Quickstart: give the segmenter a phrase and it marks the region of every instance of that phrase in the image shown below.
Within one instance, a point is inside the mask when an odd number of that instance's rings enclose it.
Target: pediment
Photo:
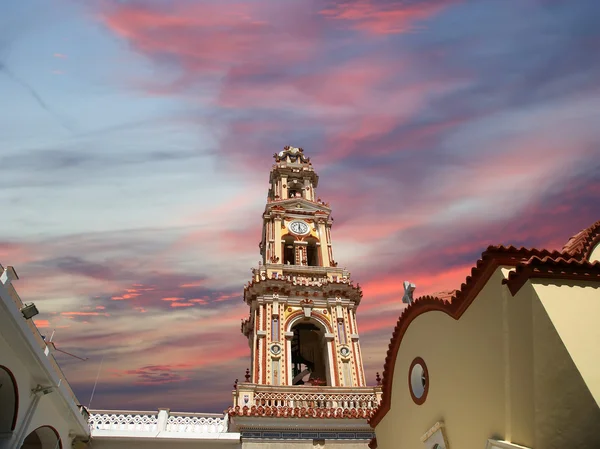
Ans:
[[[330,213],[331,209],[323,204],[314,202],[301,198],[291,198],[286,200],[283,200],[268,204],[266,210],[269,211],[273,209],[284,210],[291,213],[295,211],[306,213],[316,213],[320,211],[323,215],[327,215]]]

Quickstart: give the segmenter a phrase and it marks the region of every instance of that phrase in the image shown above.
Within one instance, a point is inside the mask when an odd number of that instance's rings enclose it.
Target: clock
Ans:
[[[309,233],[309,226],[303,221],[295,220],[297,221],[292,221],[288,226],[289,229],[292,233],[300,235],[304,235]]]

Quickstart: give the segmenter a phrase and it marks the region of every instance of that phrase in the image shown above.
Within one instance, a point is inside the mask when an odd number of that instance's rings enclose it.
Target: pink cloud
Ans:
[[[37,328],[49,328],[50,326],[50,324],[48,320],[42,320],[44,319],[36,320],[34,318],[34,322]]]
[[[21,264],[24,264],[35,259],[36,252],[39,258],[45,249],[38,245],[35,249],[32,245],[10,241],[0,241],[0,259],[4,265],[8,265],[17,266]]]
[[[351,28],[374,35],[381,35],[403,33],[414,31],[417,23],[421,22],[439,13],[444,9],[456,2],[448,0],[429,0],[409,3],[401,1],[351,0],[335,1],[333,5],[321,11],[322,16],[332,19],[348,22]]]
[[[111,315],[109,313],[91,312],[81,312],[73,311],[71,312],[61,312],[60,314],[64,316],[70,317],[77,316],[105,316],[107,317]]]
[[[55,53],[54,52],[53,57],[63,59],[67,58],[67,55],[60,53]]]
[[[198,282],[193,282],[181,284],[180,287],[183,288],[188,288],[199,287],[203,285],[203,282],[201,281],[196,281]]]
[[[163,301],[179,301],[185,299],[181,297],[165,297],[160,299]]]
[[[261,61],[277,61],[278,65],[305,59],[312,53],[315,47],[314,41],[307,36],[307,28],[303,28],[301,22],[290,28],[284,20],[276,21],[270,20],[277,11],[257,3],[203,3],[171,3],[168,7],[149,4],[142,5],[120,4],[102,12],[99,17],[111,31],[130,42],[136,49],[159,60],[169,59],[181,65],[185,73],[170,85],[171,89],[182,91],[198,80],[198,73],[205,75],[219,75],[231,67]]]
[[[172,307],[191,307],[195,305],[191,303],[189,303],[174,302],[169,305]]]
[[[141,385],[154,385],[167,384],[187,381],[191,378],[179,372],[179,370],[173,369],[180,366],[179,364],[174,367],[167,365],[150,365],[137,369],[124,371],[124,374],[136,376],[137,378],[136,384]]]
[[[125,288],[120,295],[115,295],[110,298],[113,300],[118,300],[116,301],[135,299],[141,296],[147,292],[151,292],[156,289],[153,287],[145,287],[141,284],[135,284],[129,288]]]
[[[232,299],[241,299],[241,294],[239,293],[232,293],[234,294],[224,295],[219,295],[215,300],[215,302],[219,302],[226,301]]]

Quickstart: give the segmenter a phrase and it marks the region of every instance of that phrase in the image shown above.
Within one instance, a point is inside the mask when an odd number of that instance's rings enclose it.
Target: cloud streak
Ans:
[[[362,350],[371,384],[382,365],[394,322],[402,309],[402,280],[416,282],[418,296],[458,288],[483,250],[492,243],[558,248],[574,233],[598,219],[600,134],[598,126],[600,64],[595,52],[600,35],[594,19],[600,12],[597,0],[573,3],[520,0],[470,2],[433,0],[421,1],[355,0],[343,1],[289,0],[273,8],[272,2],[159,0],[147,2],[60,3],[61,27],[32,29],[27,39],[10,39],[10,55],[1,61],[26,79],[44,105],[59,105],[70,116],[78,116],[79,134],[59,134],[39,101],[23,102],[21,87],[5,75],[0,81],[0,94],[12,106],[0,112],[3,175],[0,202],[6,210],[0,252],[2,265],[14,265],[20,277],[17,287],[22,299],[38,304],[40,328],[56,330],[55,339],[66,351],[89,358],[87,363],[58,355],[82,402],[88,399],[102,359],[103,365],[93,407],[219,412],[229,405],[231,385],[249,366],[249,348],[238,326],[248,312],[240,297],[256,263],[272,154],[286,145],[303,146],[320,176],[317,196],[332,205],[334,259],[349,269],[365,293],[357,314]],[[11,17],[12,7],[0,3],[0,17]],[[72,35],[87,43],[84,52]],[[69,73],[53,77],[51,70],[64,70]]]

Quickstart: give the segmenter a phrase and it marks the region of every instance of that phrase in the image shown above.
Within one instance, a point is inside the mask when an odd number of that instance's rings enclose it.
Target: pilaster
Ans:
[[[330,253],[328,249],[329,245],[325,224],[325,221],[322,219],[318,219],[317,222],[318,233],[319,233],[320,244],[319,248],[322,264],[325,267],[330,267],[331,265],[330,263],[331,261],[329,257]]]

